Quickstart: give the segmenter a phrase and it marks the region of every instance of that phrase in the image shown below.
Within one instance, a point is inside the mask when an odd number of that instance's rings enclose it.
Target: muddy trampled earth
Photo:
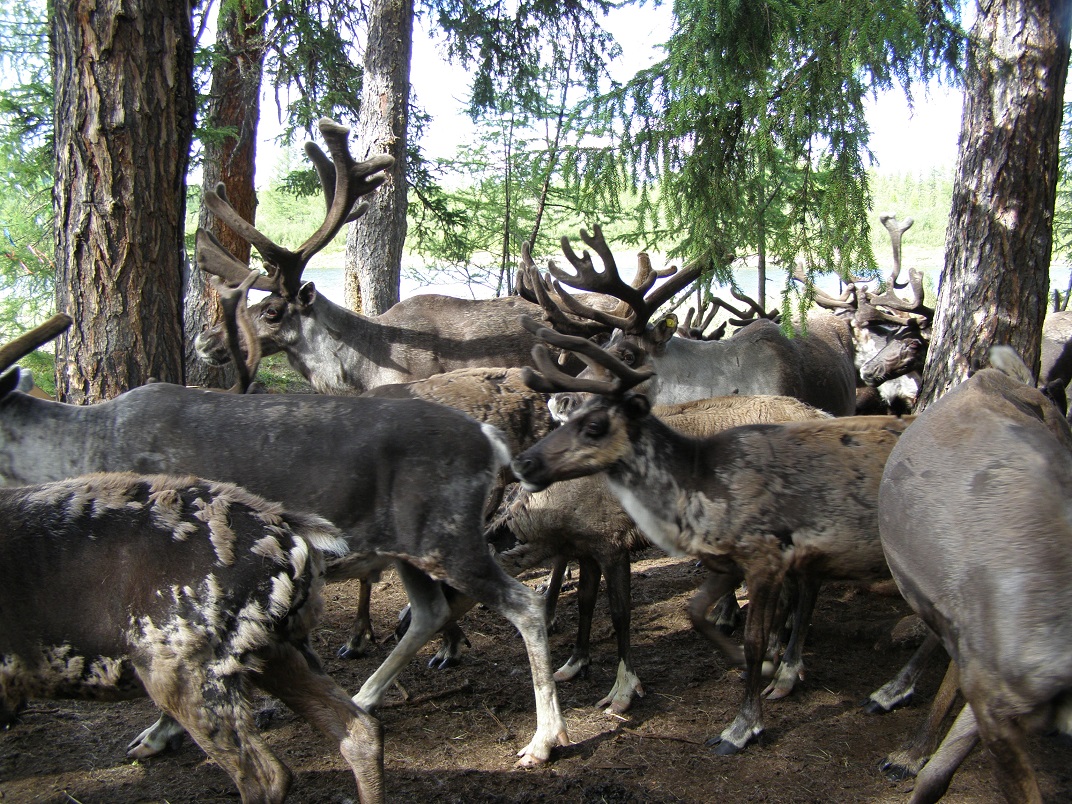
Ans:
[[[633,663],[647,691],[623,718],[605,716],[594,704],[612,688],[617,666],[615,643],[602,592],[593,630],[593,663],[587,676],[558,686],[573,745],[558,750],[549,764],[536,770],[514,770],[515,753],[529,741],[536,725],[532,687],[522,639],[506,620],[485,608],[472,611],[461,622],[472,644],[459,667],[434,671],[425,666],[439,642],[426,647],[400,678],[401,689],[393,688],[380,714],[385,726],[386,788],[388,802],[705,802],[718,800],[780,802],[901,802],[907,800],[912,781],[891,782],[878,771],[880,760],[909,734],[924,714],[944,669],[938,662],[924,675],[912,704],[882,717],[863,713],[858,703],[897,672],[916,644],[891,641],[891,629],[909,610],[894,592],[830,585],[823,590],[805,652],[806,678],[787,699],[765,704],[765,740],[734,757],[718,757],[703,742],[731,722],[744,692],[740,677],[689,625],[684,605],[704,575],[690,560],[665,558],[652,550],[633,563]],[[0,801],[129,804],[136,802],[238,802],[238,795],[228,776],[188,740],[177,750],[139,763],[125,758],[126,743],[156,719],[157,712],[148,700],[113,704],[34,700],[16,725],[0,733]],[[340,804],[357,800],[353,777],[331,744],[287,710],[280,707],[263,731],[270,746],[297,775],[288,801]],[[330,673],[353,694],[394,645],[386,638],[372,655],[352,662],[335,659],[335,650],[345,640],[356,599],[356,581],[327,587],[327,613],[316,643]],[[1072,743],[1057,736],[1036,736],[1031,741],[1032,756],[1046,801],[1072,801]],[[1000,802],[985,755],[977,749],[955,776],[946,802]],[[382,639],[393,629],[405,597],[398,579],[389,573],[374,591],[374,623]],[[569,658],[576,625],[576,594],[568,588],[561,599],[551,643],[555,668]],[[535,571],[522,578],[535,587],[544,576]]]

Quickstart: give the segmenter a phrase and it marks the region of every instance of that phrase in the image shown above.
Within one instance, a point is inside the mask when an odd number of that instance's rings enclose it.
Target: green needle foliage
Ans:
[[[673,7],[675,25],[663,60],[592,100],[585,111],[593,121],[588,133],[597,145],[576,150],[567,168],[579,192],[604,196],[606,204],[628,189],[640,193],[638,217],[632,238],[635,242],[673,244],[670,254],[707,261],[721,282],[731,280],[731,259],[758,256],[773,264],[855,276],[875,269],[868,224],[871,196],[864,156],[869,134],[863,107],[868,94],[900,84],[909,94],[916,81],[952,80],[960,66],[963,43],[957,4],[932,1],[862,3],[846,0],[677,0]]]

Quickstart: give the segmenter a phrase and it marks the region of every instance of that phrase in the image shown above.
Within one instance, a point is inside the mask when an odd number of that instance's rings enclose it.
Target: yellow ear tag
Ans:
[[[666,316],[664,322],[665,326],[669,329],[676,329],[678,326],[678,321],[676,315],[670,314]]]

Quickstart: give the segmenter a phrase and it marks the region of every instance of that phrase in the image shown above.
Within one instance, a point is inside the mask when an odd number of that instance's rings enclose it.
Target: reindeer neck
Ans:
[[[703,499],[709,486],[717,481],[712,470],[709,440],[695,439],[677,432],[653,416],[648,416],[635,424],[631,437],[633,449],[630,455],[610,468],[607,473],[609,487],[647,538],[671,555],[695,554],[697,542],[710,527],[710,512]],[[698,505],[705,509],[702,513],[695,510]]]
[[[310,382],[319,393],[354,394],[387,382],[402,382],[413,378],[392,358],[393,344],[390,334],[372,318],[351,311],[318,294],[312,305],[299,318],[300,334],[286,351],[291,366]]]

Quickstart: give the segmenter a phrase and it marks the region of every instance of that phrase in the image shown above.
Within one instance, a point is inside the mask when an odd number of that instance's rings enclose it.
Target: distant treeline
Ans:
[[[891,213],[902,219],[910,217],[915,221],[910,233],[906,236],[914,246],[929,248],[943,248],[947,223],[951,204],[954,173],[952,165],[923,172],[879,173],[873,171],[869,173],[875,213],[872,223],[872,242],[876,255],[885,255],[890,247],[886,231],[878,223],[879,214]]]

